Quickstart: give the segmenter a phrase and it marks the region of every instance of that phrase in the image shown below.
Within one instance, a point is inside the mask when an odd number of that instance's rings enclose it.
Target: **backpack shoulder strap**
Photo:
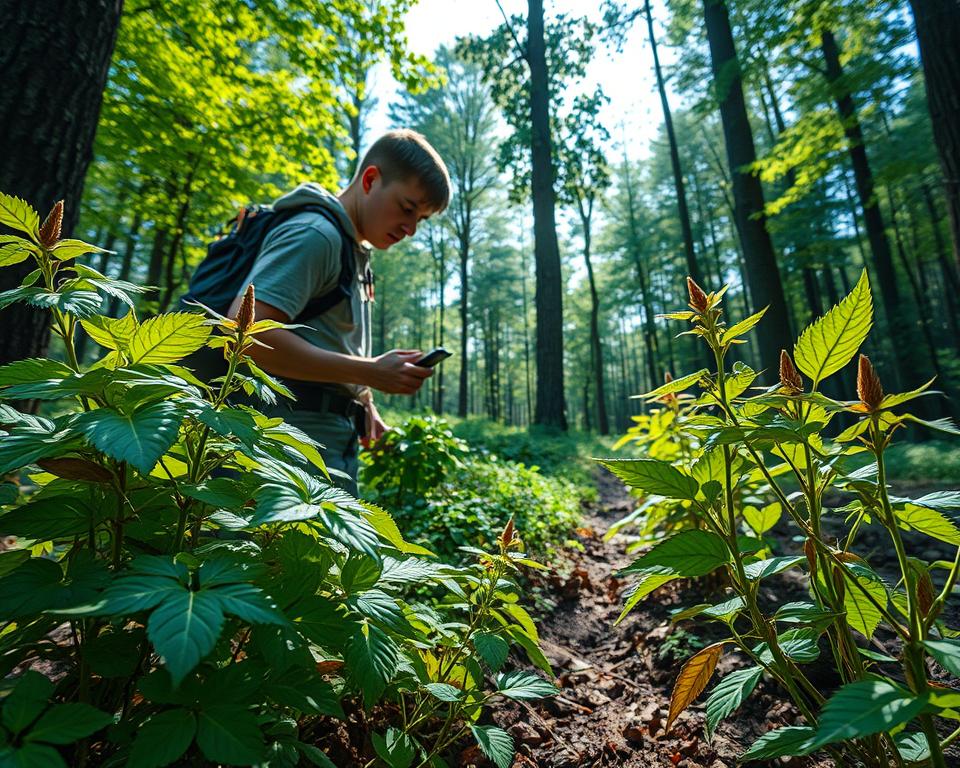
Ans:
[[[341,237],[341,247],[340,256],[341,268],[337,283],[333,288],[324,294],[310,300],[296,317],[291,320],[294,322],[302,322],[324,314],[345,299],[352,298],[354,278],[356,271],[356,263],[353,246],[353,239],[345,230],[335,213],[324,207],[318,206],[304,206],[296,211],[309,210],[320,214],[334,225]]]

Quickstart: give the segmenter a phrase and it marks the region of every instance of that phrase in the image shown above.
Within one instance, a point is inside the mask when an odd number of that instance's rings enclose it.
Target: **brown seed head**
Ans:
[[[812,539],[808,538],[805,542],[804,547],[804,553],[807,560],[811,575],[816,576],[818,570],[816,552],[814,543]]]
[[[799,373],[796,369],[789,355],[786,350],[781,350],[780,361],[780,381],[782,387],[793,392],[798,393],[803,391],[803,384],[802,379]]]
[[[928,571],[923,569],[921,573],[917,574],[917,593],[919,606],[922,616],[928,617],[934,601],[934,590],[931,578]]]
[[[709,300],[706,294],[703,290],[692,278],[687,276],[687,284],[690,301],[690,306],[696,311],[702,313],[708,309],[709,305]]]
[[[860,355],[859,359],[857,383],[857,394],[864,406],[872,411],[879,407],[884,395],[880,379],[867,355]]]
[[[514,534],[514,519],[511,517],[505,527],[500,537],[500,542],[504,548],[508,548],[513,540]]]
[[[245,292],[239,309],[235,319],[239,329],[242,333],[248,331],[255,321],[254,290],[254,284],[250,283]]]
[[[51,248],[59,241],[62,227],[63,211],[64,202],[61,200],[54,205],[41,226],[39,232],[39,238],[41,245],[47,248]]]

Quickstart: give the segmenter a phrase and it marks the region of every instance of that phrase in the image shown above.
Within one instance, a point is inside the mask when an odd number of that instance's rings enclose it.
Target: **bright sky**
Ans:
[[[617,145],[618,154],[625,135],[628,155],[635,158],[647,154],[649,142],[656,134],[662,115],[656,90],[645,24],[636,23],[629,33],[622,53],[607,51],[602,43],[588,70],[582,90],[592,90],[598,81],[610,99],[602,118]],[[431,57],[440,44],[452,44],[458,37],[469,34],[485,34],[503,22],[503,18],[495,0],[420,0],[407,15],[406,26],[411,50]],[[368,141],[392,127],[387,112],[388,105],[395,97],[398,88],[385,64],[375,69],[372,91],[380,100],[369,122]],[[578,2],[574,0],[545,0],[545,10],[548,17],[559,12],[577,16],[589,15],[594,21],[600,22],[599,2]],[[500,0],[507,15],[526,14],[527,0]],[[660,45],[661,62],[668,66],[673,60],[673,52]],[[663,10],[654,2],[654,19],[663,18]],[[679,106],[678,99],[671,94],[671,107]],[[664,37],[660,29],[658,38]]]

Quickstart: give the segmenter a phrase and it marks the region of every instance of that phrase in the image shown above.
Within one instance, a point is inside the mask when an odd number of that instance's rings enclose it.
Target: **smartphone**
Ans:
[[[442,347],[437,347],[430,351],[414,363],[415,365],[432,368],[453,354]]]

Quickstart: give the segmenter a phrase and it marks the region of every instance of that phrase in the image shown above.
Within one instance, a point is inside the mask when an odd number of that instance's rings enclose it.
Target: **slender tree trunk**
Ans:
[[[534,222],[536,268],[536,299],[537,321],[536,331],[537,385],[536,409],[534,423],[567,429],[564,402],[564,387],[562,277],[555,217],[554,169],[549,121],[550,99],[544,35],[543,0],[528,0],[528,23],[527,54],[530,70],[531,155],[531,180]]]
[[[751,295],[756,307],[768,306],[764,320],[758,327],[758,337],[762,364],[768,372],[776,370],[780,349],[790,349],[792,339],[785,296],[771,238],[766,226],[763,192],[759,179],[749,170],[756,158],[752,132],[745,107],[740,70],[725,2],[721,0],[704,0],[704,16],[711,57],[713,76],[719,104],[732,183],[736,216],[741,237]]]
[[[610,430],[606,404],[606,397],[603,353],[599,329],[599,317],[600,305],[591,258],[591,217],[592,201],[585,207],[583,201],[578,201],[581,220],[584,232],[584,258],[587,271],[591,300],[590,323],[590,343],[592,352],[591,356],[594,369],[595,398],[597,406],[597,422],[599,434],[608,435]]]
[[[947,312],[947,319],[952,338],[952,343],[960,352],[960,324],[958,324],[958,296],[960,296],[960,287],[954,265],[948,258],[943,236],[939,225],[940,217],[929,187],[924,183],[921,188],[931,224],[938,266],[943,280],[942,291],[945,297]]]
[[[680,161],[679,152],[668,99],[658,53],[650,2],[646,0],[645,10],[657,84],[664,118],[664,122],[669,144],[671,163],[677,200],[678,212],[683,240],[688,274],[700,285],[704,281],[697,262],[685,189],[685,183]]]
[[[90,0],[86,2],[63,3],[58,0],[0,0],[0,66],[4,84],[0,97],[0,192],[22,198],[38,210],[41,220],[59,199],[66,201],[61,236],[71,237],[79,218],[81,193],[87,168],[92,159],[94,137],[122,9],[122,0]],[[49,313],[16,303],[2,311],[4,333],[0,335],[0,364],[45,354],[48,340]],[[33,268],[30,260],[0,270],[0,291],[15,288]]]
[[[119,271],[117,276],[119,280],[129,281],[132,269],[133,258],[142,223],[143,216],[141,212],[137,210],[125,239],[123,252]],[[115,297],[110,297],[107,313],[110,317],[117,317],[119,312],[120,300]]]
[[[468,312],[469,292],[469,275],[468,271],[469,255],[469,241],[461,231],[459,246],[460,279],[461,287],[460,317],[461,333],[461,351],[458,402],[457,415],[462,418],[467,416],[469,400],[469,363],[468,352],[469,316]]]
[[[522,292],[523,326],[525,378],[526,423],[531,424],[533,417],[533,404],[531,376],[531,366],[529,322],[529,310],[527,288],[527,277],[528,273],[526,255],[521,245],[522,268],[521,266],[522,278],[521,282]]]
[[[844,83],[837,42],[830,29],[821,32],[821,51],[824,58],[827,80],[832,90],[847,140],[866,231],[889,324],[890,335],[900,363],[899,368],[904,385],[913,388],[920,385],[930,371],[929,365],[924,365],[919,354],[921,346],[916,331],[904,317],[906,308],[902,303],[892,256],[874,186],[874,180],[867,155],[855,102],[849,89]]]
[[[935,143],[939,154],[943,176],[952,238],[954,263],[960,265],[960,4],[955,0],[910,0],[915,22]]]

